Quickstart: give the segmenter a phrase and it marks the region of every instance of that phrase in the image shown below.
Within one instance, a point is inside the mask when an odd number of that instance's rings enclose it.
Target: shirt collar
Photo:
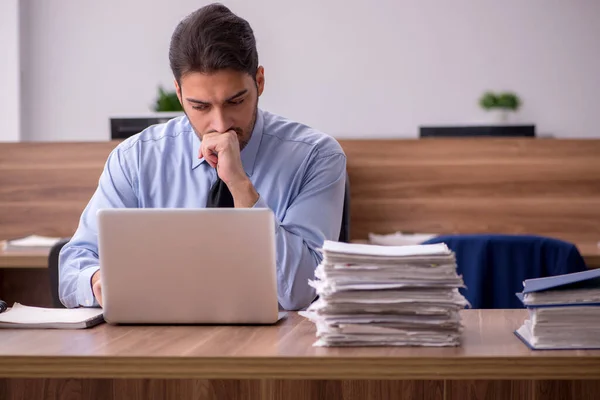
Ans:
[[[257,154],[259,149],[262,137],[264,125],[264,119],[262,110],[258,109],[255,123],[250,140],[246,146],[241,152],[241,158],[244,169],[248,176],[252,176]],[[205,162],[205,158],[199,159],[198,156],[201,144],[201,140],[195,132],[193,132],[192,139],[193,143],[192,144],[193,151],[192,158],[192,169],[194,169]]]

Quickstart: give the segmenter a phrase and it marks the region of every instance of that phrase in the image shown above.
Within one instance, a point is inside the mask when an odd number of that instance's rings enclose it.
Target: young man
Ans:
[[[270,208],[276,217],[276,238],[278,298],[283,309],[296,310],[308,306],[316,294],[307,284],[321,258],[316,250],[326,239],[337,240],[340,232],[346,177],[346,158],[339,144],[332,138],[311,128],[258,109],[258,100],[265,87],[264,69],[259,65],[254,35],[249,23],[222,5],[214,4],[202,8],[189,15],[178,25],[171,39],[169,57],[178,96],[186,115],[151,127],[119,144],[109,155],[97,189],[83,213],[76,233],[60,254],[60,299],[68,307],[103,305],[98,255],[96,211],[103,208],[131,207],[157,207],[192,208],[209,207]]]

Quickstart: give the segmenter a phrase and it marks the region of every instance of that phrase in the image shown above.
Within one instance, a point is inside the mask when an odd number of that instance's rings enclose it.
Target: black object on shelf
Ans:
[[[164,116],[135,117],[119,118],[110,118],[110,123],[111,139],[125,139],[142,131],[152,125],[164,123],[173,118],[181,114],[169,114]]]
[[[488,126],[484,125],[473,125],[471,126],[421,126],[419,132],[420,138],[429,137],[536,137],[535,125],[492,125]]]

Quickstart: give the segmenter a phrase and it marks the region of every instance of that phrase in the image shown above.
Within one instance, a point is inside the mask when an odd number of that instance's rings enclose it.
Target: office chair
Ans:
[[[427,240],[422,244],[444,243],[456,254],[457,273],[463,277],[466,289],[461,288],[460,291],[475,309],[504,309],[525,308],[515,294],[523,291],[523,280],[584,271],[587,269],[585,262],[575,245],[553,238],[531,235],[485,234],[443,235]]]
[[[339,241],[348,243],[350,240],[350,186],[348,174],[346,174],[345,194],[344,199],[342,219],[340,232]]]
[[[51,248],[48,259],[49,276],[50,280],[50,285],[53,302],[53,307],[58,308],[65,308],[61,302],[59,296],[59,255],[62,248],[71,239],[62,239],[58,242]]]

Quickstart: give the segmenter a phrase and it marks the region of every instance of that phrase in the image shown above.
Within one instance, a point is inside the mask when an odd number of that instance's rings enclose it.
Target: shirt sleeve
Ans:
[[[323,245],[324,240],[338,240],[341,228],[346,179],[346,158],[344,154],[338,153],[315,158],[310,164],[304,177],[300,191],[286,211],[283,220],[275,222],[277,263],[278,297],[280,306],[287,310],[299,310],[307,307],[316,297],[315,290],[308,285],[308,280],[314,278],[314,271],[322,259],[322,255],[316,250]],[[266,201],[260,196],[254,207],[268,208]]]
[[[123,156],[122,147],[117,147],[110,154],[100,177],[97,189],[81,215],[78,227],[73,237],[62,249],[59,256],[59,296],[61,301],[66,307],[71,308],[82,306],[87,307],[99,306],[92,292],[91,277],[99,268],[98,246],[97,211],[106,208],[132,208],[138,206],[138,198],[134,189],[135,177]],[[131,148],[125,151],[135,151]]]

